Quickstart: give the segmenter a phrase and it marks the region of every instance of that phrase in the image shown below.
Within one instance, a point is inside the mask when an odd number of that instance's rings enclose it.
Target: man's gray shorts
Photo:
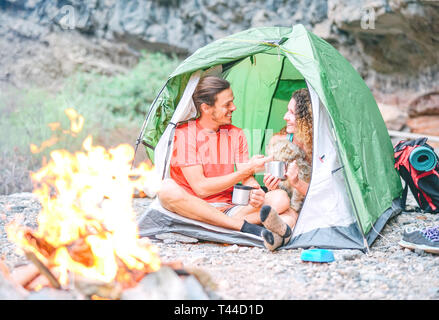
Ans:
[[[223,213],[230,217],[232,217],[243,207],[245,206],[241,205],[233,205],[233,207],[231,207],[225,210]],[[231,204],[227,203],[208,203],[211,205],[215,207],[221,207],[228,206]]]

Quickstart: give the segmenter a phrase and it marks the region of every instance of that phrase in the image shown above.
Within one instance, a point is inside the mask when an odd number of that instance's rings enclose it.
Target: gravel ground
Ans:
[[[336,299],[347,300],[351,299],[398,300],[439,299],[439,257],[422,251],[403,249],[398,244],[405,226],[419,227],[439,225],[439,215],[409,212],[401,214],[390,221],[372,246],[369,255],[356,250],[334,250],[335,261],[328,264],[305,263],[300,260],[301,249],[287,250],[280,250],[273,253],[261,248],[203,242],[194,239],[173,234],[162,235],[150,240],[158,247],[162,261],[182,261],[184,266],[198,268],[210,275],[215,295],[220,299],[247,300],[280,299],[291,300]],[[27,192],[8,196],[0,196],[0,255],[10,268],[27,260],[15,251],[15,245],[8,240],[3,226],[17,216],[22,216],[22,224],[33,228],[37,227],[36,218],[41,207],[35,197]],[[139,214],[148,206],[150,199],[134,199],[135,210]],[[409,196],[409,204],[413,204],[413,198]]]

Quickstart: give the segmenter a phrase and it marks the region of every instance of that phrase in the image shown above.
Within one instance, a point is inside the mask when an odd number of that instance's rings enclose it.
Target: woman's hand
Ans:
[[[293,162],[288,165],[288,169],[286,175],[291,185],[292,186],[296,188],[299,182],[299,169],[297,165],[296,160],[293,161]]]
[[[268,190],[270,191],[274,190],[278,188],[278,185],[281,180],[278,178],[269,173],[265,173],[264,176],[263,181]]]
[[[288,166],[287,174],[286,172],[286,174],[287,178],[293,188],[294,187],[301,195],[306,196],[309,187],[309,183],[306,182],[299,179],[299,169],[295,160]]]

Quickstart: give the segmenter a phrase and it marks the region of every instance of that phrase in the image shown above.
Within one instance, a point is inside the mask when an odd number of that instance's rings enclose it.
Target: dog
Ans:
[[[267,154],[273,156],[273,160],[278,161],[284,161],[289,164],[295,160],[299,170],[299,179],[308,183],[310,182],[311,174],[311,165],[306,160],[306,155],[304,151],[295,144],[288,140],[285,135],[274,135],[267,146]],[[280,189],[285,190],[290,198],[290,205],[298,214],[303,206],[304,197],[290,184],[288,179],[281,181],[278,185]]]

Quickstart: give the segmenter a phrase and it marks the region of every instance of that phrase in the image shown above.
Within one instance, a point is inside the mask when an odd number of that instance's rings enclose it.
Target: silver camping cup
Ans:
[[[278,179],[284,180],[286,179],[287,165],[288,163],[284,161],[273,161],[265,163],[265,169],[267,173],[269,173],[275,177],[280,178]]]
[[[234,187],[232,197],[232,203],[238,205],[248,205],[250,198],[250,193],[252,189],[255,189],[253,187],[247,186],[240,184],[236,184]]]

